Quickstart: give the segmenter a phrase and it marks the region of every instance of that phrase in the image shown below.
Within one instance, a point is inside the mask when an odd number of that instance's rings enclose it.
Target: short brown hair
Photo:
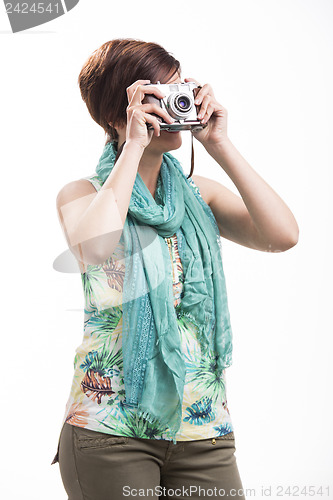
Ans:
[[[114,127],[109,125],[109,121],[114,125],[126,125],[127,119],[126,109],[128,104],[126,88],[139,79],[147,79],[154,83],[166,83],[176,72],[180,72],[180,63],[168,52],[161,46],[156,43],[150,43],[135,39],[125,38],[112,40],[103,44],[99,49],[95,50],[85,63],[79,75],[78,81],[82,97],[93,119],[103,128],[110,139],[117,140],[118,135]]]

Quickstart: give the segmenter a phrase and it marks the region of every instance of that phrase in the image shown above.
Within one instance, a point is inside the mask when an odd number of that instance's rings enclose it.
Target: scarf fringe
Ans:
[[[179,318],[183,317],[187,317],[191,322],[193,324],[197,327],[199,336],[199,339],[204,341],[203,343],[205,344],[205,348],[208,348],[210,344],[207,338],[204,333],[204,330],[206,325],[199,324],[196,320],[194,316],[189,312],[185,312],[181,307],[181,302],[177,307],[177,317]]]
[[[137,408],[137,414],[139,418],[142,418],[152,424],[156,424],[160,427],[164,427],[165,431],[169,431],[171,434],[172,440],[175,445],[177,443],[176,436],[179,429],[173,428],[171,428],[169,423],[164,420],[160,418],[158,418],[151,413],[143,409]]]
[[[181,307],[181,303],[176,306],[176,313],[178,318],[186,317],[197,327],[198,331],[198,339],[201,344],[205,349],[209,350],[213,346],[214,338],[212,338],[210,343],[205,335],[204,330],[206,325],[199,324],[190,312],[185,312]],[[218,357],[220,361],[217,364],[217,369],[219,365],[219,375],[221,375],[222,371],[227,368],[231,366],[233,361],[232,358],[232,343],[230,343],[229,349],[226,353],[224,358]],[[229,329],[231,332],[231,327]]]

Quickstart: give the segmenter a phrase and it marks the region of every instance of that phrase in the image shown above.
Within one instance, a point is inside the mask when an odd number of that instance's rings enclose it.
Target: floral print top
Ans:
[[[121,263],[118,246],[113,255],[102,264],[96,266],[88,265],[86,271],[81,273],[85,301],[84,320],[84,333],[82,343],[77,347],[74,360],[74,373],[63,421],[76,426],[116,435],[143,438],[173,440],[167,428],[160,428],[142,418],[138,418],[135,409],[123,406],[125,395],[122,352],[122,287],[124,276],[124,267]],[[177,315],[183,353],[186,365],[186,375],[182,408],[182,425],[176,436],[177,441],[187,441],[221,436],[232,432],[233,428],[227,404],[225,370],[220,378],[214,371],[214,353],[202,357],[200,345],[196,337],[197,329],[186,317]],[[165,238],[169,251],[172,267],[174,306],[176,310],[182,299],[182,289],[184,279],[182,265],[178,252],[176,233],[172,236]],[[101,180],[94,174],[86,177],[98,191],[101,186]],[[200,195],[199,190],[190,177],[191,182]]]

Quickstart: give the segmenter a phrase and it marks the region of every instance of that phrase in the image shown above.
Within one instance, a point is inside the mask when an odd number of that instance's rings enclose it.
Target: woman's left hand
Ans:
[[[208,124],[205,128],[199,131],[192,131],[193,136],[205,146],[212,146],[217,144],[221,144],[226,140],[228,140],[227,133],[227,110],[220,104],[216,100],[212,88],[209,84],[205,84],[198,92],[195,99],[195,104],[200,106],[198,117],[202,124]],[[184,81],[189,82],[191,81],[199,85],[199,84],[194,78],[185,78]]]

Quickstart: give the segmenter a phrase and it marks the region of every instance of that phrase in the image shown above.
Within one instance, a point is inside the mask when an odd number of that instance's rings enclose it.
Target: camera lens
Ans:
[[[179,111],[185,113],[183,112],[188,112],[191,108],[191,102],[188,96],[183,94],[184,95],[178,95],[176,99],[175,100],[175,108]]]
[[[193,112],[194,108],[194,100],[191,95],[184,92],[175,92],[169,94],[167,103],[168,109],[169,114],[175,119],[180,120],[184,120],[191,116]]]

